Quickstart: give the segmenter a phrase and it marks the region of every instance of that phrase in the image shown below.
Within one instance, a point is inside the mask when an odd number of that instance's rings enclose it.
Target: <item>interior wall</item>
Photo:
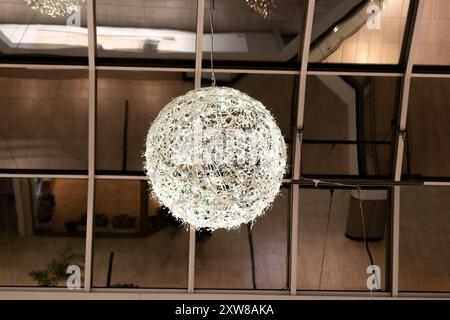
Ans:
[[[41,169],[49,168],[54,169],[87,169],[88,105],[88,85],[87,74],[83,71],[62,71],[54,72],[22,70],[1,70],[0,75],[0,131],[0,166],[4,168]]]

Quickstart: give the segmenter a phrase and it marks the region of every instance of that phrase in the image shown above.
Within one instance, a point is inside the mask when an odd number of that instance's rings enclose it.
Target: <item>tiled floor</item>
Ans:
[[[450,292],[450,189],[440,187],[402,187],[400,194],[401,203],[400,236],[400,261],[399,288],[403,291],[409,291]]]
[[[196,248],[196,287],[203,288],[248,289],[253,289],[251,257],[247,226],[243,226],[239,229],[234,231],[225,231],[221,230],[214,233],[211,238],[198,242]],[[266,215],[256,220],[252,229],[254,248],[255,270],[256,289],[282,289],[287,288],[288,240],[289,198],[289,191],[284,188],[272,207]]]
[[[35,236],[19,237],[16,230],[15,211],[14,198],[0,198],[0,285],[7,286],[32,286],[37,285],[29,275],[29,272],[45,268],[48,263],[61,251],[69,245],[72,246],[75,251],[80,253],[84,252],[85,238],[53,237]]]
[[[366,269],[369,264],[368,257],[363,242],[351,240],[346,237],[347,217],[349,211],[350,191],[344,190],[335,190],[332,203],[327,237],[327,220],[330,201],[330,191],[326,190],[300,189],[300,203],[298,252],[298,288],[302,290],[361,290],[368,291],[366,284],[367,276]],[[386,271],[385,263],[386,247],[386,237],[382,241],[370,242],[369,245],[375,264],[380,266],[382,279],[385,279]],[[381,280],[382,288],[385,289],[385,283]],[[326,243],[326,248],[324,256],[324,247]],[[321,273],[322,263],[324,268]]]
[[[366,290],[368,258],[362,242],[350,240],[345,237],[350,191],[344,190],[334,190],[325,255],[322,262],[325,239],[330,192],[326,190],[301,189],[300,200],[298,272],[298,288],[302,290]],[[450,244],[450,216],[447,211],[450,204],[450,191],[445,188],[405,188],[401,190],[400,279],[400,291],[450,291],[450,251],[446,249]],[[172,226],[167,227],[145,238],[96,238],[94,244],[94,257],[93,284],[98,287],[106,286],[110,253],[114,253],[110,285],[134,285],[143,288],[183,288],[187,287],[188,234],[184,228],[179,229]],[[79,254],[84,252],[84,238],[72,237],[51,237],[37,236],[21,237],[17,236],[13,198],[2,197],[0,203],[0,285],[13,286],[32,286],[37,284],[27,275],[30,271],[42,268],[70,243]],[[198,241],[196,248],[196,288],[253,289],[250,250],[246,226],[237,231],[219,231]],[[288,239],[288,192],[284,191],[269,213],[255,223],[253,231],[256,289],[287,289]],[[382,241],[369,243],[375,264],[381,267],[383,280],[386,275],[386,237]],[[383,290],[386,284],[382,281]]]

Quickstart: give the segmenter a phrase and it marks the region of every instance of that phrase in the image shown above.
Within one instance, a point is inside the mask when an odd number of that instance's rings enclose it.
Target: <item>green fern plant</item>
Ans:
[[[66,280],[69,275],[66,272],[68,265],[80,265],[83,263],[84,257],[82,254],[76,253],[72,246],[68,245],[65,249],[58,253],[57,257],[56,257],[47,265],[45,269],[32,271],[28,274],[38,283],[39,286],[48,287],[53,287],[57,286],[60,281]]]

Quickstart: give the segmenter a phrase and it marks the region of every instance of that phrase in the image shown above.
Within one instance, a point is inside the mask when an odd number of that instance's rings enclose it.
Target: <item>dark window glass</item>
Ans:
[[[166,210],[162,208],[151,195],[147,181],[141,180],[97,180],[95,190],[95,233],[93,275],[93,287],[136,288],[186,288],[188,272],[188,234],[186,226],[179,224]]]
[[[387,190],[362,190],[360,194],[354,190],[328,190],[300,189],[300,198],[298,252],[298,272],[297,285],[299,290],[335,290],[368,291],[367,282],[369,275],[366,271],[371,264],[380,267],[380,280],[381,290],[387,290],[386,283],[388,269],[386,262],[387,250],[389,243],[387,222],[390,216],[390,205],[389,194]],[[364,222],[367,242],[372,260],[370,258],[364,243],[364,236],[363,221],[360,209],[360,199],[362,199]]]
[[[395,78],[373,77],[309,76],[307,80],[302,157],[302,173],[308,174],[356,175],[363,176],[389,176],[392,171],[393,138],[395,133],[396,116],[398,101],[398,87],[400,79]]]
[[[0,126],[0,168],[7,169],[40,169],[87,170],[88,114],[88,75],[86,71],[5,69],[1,68],[0,73]]]
[[[247,1],[239,0],[205,0],[205,9],[203,58],[209,61],[212,46],[214,48],[214,61],[243,61],[261,63],[275,63],[283,65],[291,64],[298,65],[300,51],[302,44],[305,8],[306,1],[300,0],[260,1],[251,0]],[[211,34],[210,13],[211,3],[214,3],[213,24],[214,42],[211,46]]]
[[[144,59],[163,59],[190,60],[190,64],[194,65],[196,37],[197,5],[197,0],[172,0],[168,1],[154,0],[138,0],[126,1],[96,0],[97,32],[97,53],[98,57],[117,58],[127,58],[127,62],[131,58]]]
[[[142,155],[145,150],[145,144],[147,133],[153,121],[166,104],[176,97],[184,94],[194,88],[193,80],[182,73],[151,73],[141,72],[129,73],[100,71],[98,75],[98,93],[96,147],[96,169],[101,170],[132,171],[143,171],[143,160]]]
[[[412,80],[410,92],[408,115],[407,130],[403,174],[418,175],[433,177],[450,177],[450,163],[448,160],[450,156],[450,130],[448,125],[450,117],[450,80],[446,79],[425,79],[420,78]]]
[[[87,180],[77,179],[15,179],[1,178],[0,186],[0,286],[27,286],[66,287],[69,274],[65,274],[69,265],[78,266],[80,272],[79,285],[83,286],[85,239],[85,228],[81,227],[80,220],[86,212],[87,200]]]
[[[402,187],[400,197],[400,236],[399,291],[430,292],[450,292],[450,215],[448,209],[450,205],[450,189],[442,187]]]
[[[87,56],[88,35],[87,28],[86,9],[87,5],[85,1],[79,1],[80,7],[68,9],[68,11],[52,12],[45,10],[36,10],[26,3],[36,3],[36,1],[8,0],[3,0],[0,4],[0,55],[30,56],[31,55],[85,57]]]
[[[213,289],[273,289],[282,290],[288,288],[288,252],[289,230],[289,189],[282,189],[272,206],[263,217],[257,219],[250,230],[247,225],[243,225],[237,230],[230,231],[222,230],[217,230],[213,233],[197,232],[195,274],[196,288]]]
[[[375,0],[369,1],[347,0],[316,0],[309,61],[309,62],[322,63],[382,64],[398,64],[400,60],[410,0]]]

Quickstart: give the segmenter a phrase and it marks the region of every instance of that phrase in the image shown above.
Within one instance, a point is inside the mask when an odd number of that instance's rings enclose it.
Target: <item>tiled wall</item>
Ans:
[[[88,105],[88,86],[87,73],[75,71],[63,71],[46,73],[38,71],[24,71],[2,70],[0,74],[0,131],[0,167],[14,169],[87,169]]]
[[[435,187],[402,187],[400,194],[401,203],[400,210],[400,260],[399,287],[401,291],[449,292],[450,288],[450,194],[449,188]]]
[[[450,80],[444,79],[414,79],[411,84],[411,92],[408,116],[408,136],[409,160],[411,168],[411,174],[420,174],[424,176],[435,176],[446,177],[450,176],[450,165],[448,160],[450,156],[450,130],[448,124],[450,117]],[[406,173],[406,165],[402,170]]]
[[[450,65],[450,36],[448,32],[450,28],[450,2],[446,0],[428,0],[424,2],[424,12],[421,20],[419,44],[416,51],[415,59],[415,63],[420,64],[427,64],[432,65],[436,64],[441,65]]]

